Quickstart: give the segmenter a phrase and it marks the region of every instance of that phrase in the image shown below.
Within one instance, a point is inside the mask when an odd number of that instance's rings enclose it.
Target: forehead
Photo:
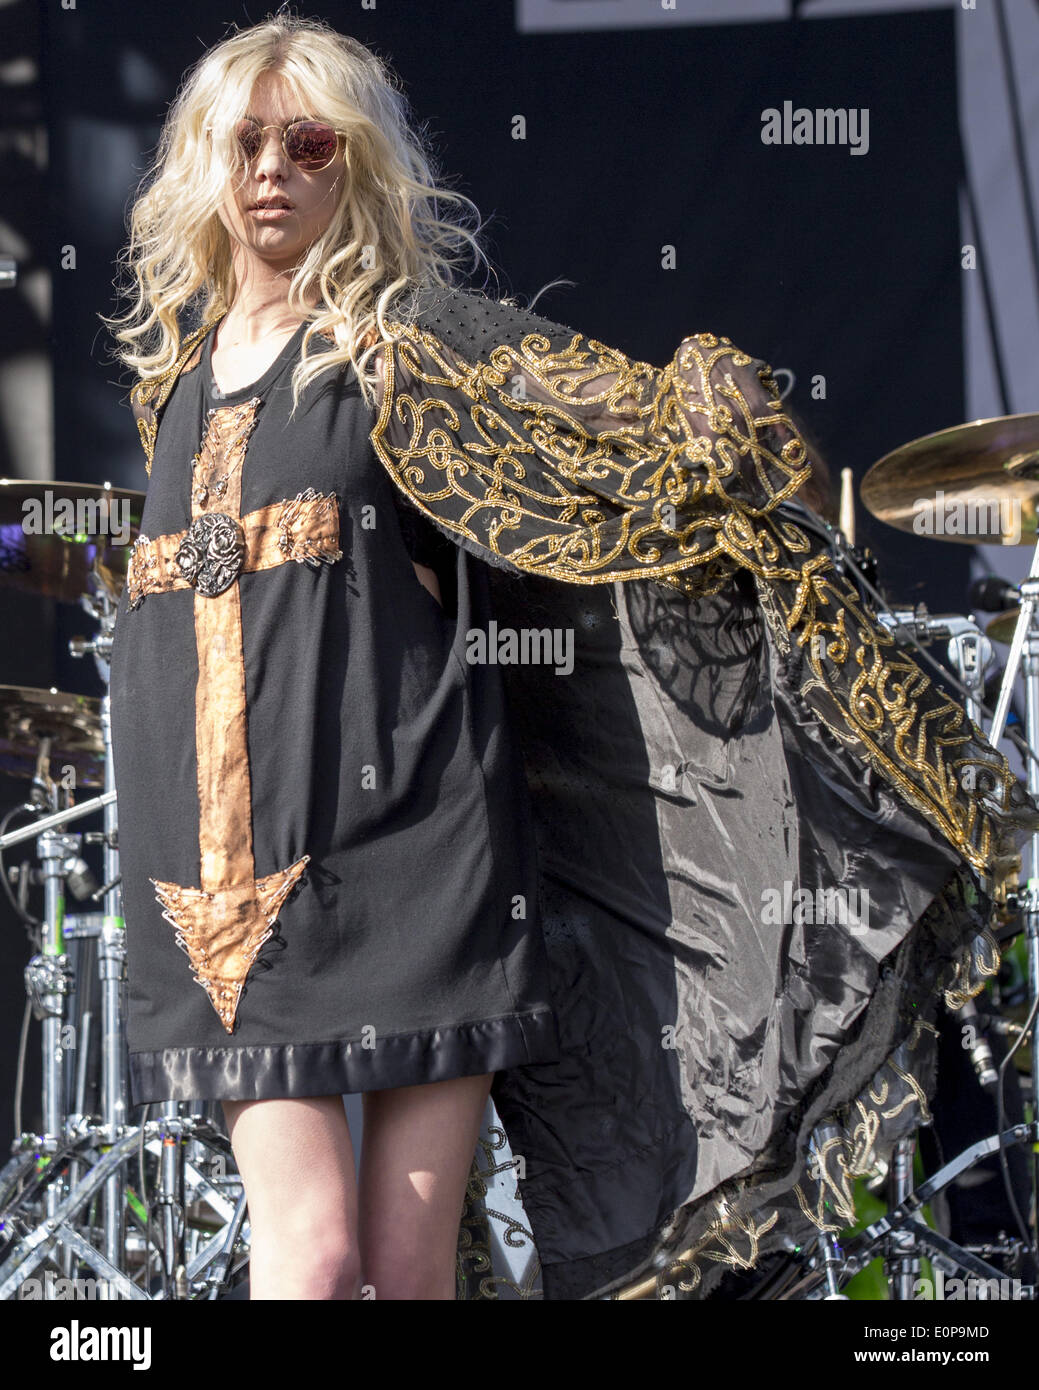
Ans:
[[[264,72],[256,80],[251,91],[247,109],[249,114],[271,120],[286,120],[307,114],[305,108],[284,76],[274,72]]]

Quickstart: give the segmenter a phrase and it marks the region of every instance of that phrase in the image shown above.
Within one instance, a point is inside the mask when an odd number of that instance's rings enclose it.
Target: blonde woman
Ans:
[[[778,1226],[769,1208],[803,1178],[808,1125],[853,1098],[911,1029],[985,921],[963,885],[996,872],[1036,816],[1004,762],[921,674],[910,710],[880,701],[863,722],[860,665],[837,635],[852,626],[885,670],[884,640],[811,540],[776,512],[810,477],[803,443],[764,364],[708,332],[689,337],[661,370],[501,300],[455,287],[461,261],[482,258],[467,201],[439,184],[393,76],[371,52],[323,24],[280,15],[218,42],[189,73],[164,125],[157,161],[131,212],[129,312],[111,323],[138,380],[131,397],[151,479],[115,629],[111,686],[127,940],[131,1100],[221,1099],[249,1203],[252,1299],[452,1299],[473,1241],[458,1229],[488,1093],[509,1133],[548,1297],[592,1297],[645,1270],[669,1280],[668,1250],[689,1268],[748,1231],[747,1264],[806,1218],[803,1200]],[[872,886],[876,921],[774,923],[760,905],[791,882],[809,891]],[[364,1096],[364,1142],[359,1185],[342,1094]],[[976,774],[957,785],[940,782],[931,764],[952,749]],[[913,1007],[878,988],[886,962],[896,962]],[[911,764],[899,752],[916,717],[922,729]],[[942,714],[942,750],[927,741],[933,713]],[[861,833],[871,854],[844,852]]]
[[[536,898],[534,864],[511,750],[476,743],[502,721],[501,694],[489,688],[476,711],[454,657],[434,567],[408,559],[389,481],[370,457],[368,407],[351,372],[311,384],[305,411],[290,419],[301,347],[330,330],[338,362],[362,364],[358,339],[371,332],[377,292],[442,278],[465,238],[433,217],[431,176],[402,126],[402,101],[379,64],[356,43],[315,27],[278,22],[230,38],[199,63],[168,117],[155,179],[134,207],[131,262],[142,291],[133,322],[121,332],[142,375],[164,371],[179,351],[176,311],[200,297],[212,329],[194,366],[180,373],[157,434],[143,529],[163,550],[138,546],[133,575],[156,560],[163,576],[117,624],[113,694],[124,805],[125,908],[129,918],[131,1076],[135,1103],[192,1096],[221,1098],[250,1207],[252,1298],[356,1298],[362,1276],[380,1298],[454,1298],[456,1245],[464,1190],[494,1069],[558,1055],[536,917],[515,924],[507,908],[513,894]],[[358,1209],[352,1146],[341,1093],[365,1091],[365,1161]],[[244,533],[246,574],[215,593]],[[201,558],[203,575],[189,586],[176,556]],[[292,549],[255,551],[261,516],[266,542],[288,535]],[[249,967],[275,923],[284,937]],[[371,269],[358,268],[368,248],[379,253]],[[206,992],[191,983],[179,944]],[[488,818],[485,796],[502,808]]]

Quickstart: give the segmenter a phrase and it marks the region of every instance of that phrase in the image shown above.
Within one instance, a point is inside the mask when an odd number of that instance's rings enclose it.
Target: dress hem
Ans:
[[[422,1031],[386,1036],[367,1048],[360,1040],[219,1047],[173,1047],[157,1051],[129,1053],[128,1064],[131,1097],[133,1106],[161,1101],[266,1099],[359,1093],[446,1080],[524,1065],[559,1061],[560,1056],[557,1014],[544,1008],[521,1014]]]

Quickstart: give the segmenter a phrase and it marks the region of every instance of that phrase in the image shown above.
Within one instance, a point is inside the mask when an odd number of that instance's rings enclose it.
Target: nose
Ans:
[[[253,162],[253,173],[256,178],[283,178],[287,175],[289,162],[284,154],[280,130],[269,129],[263,132],[263,143]]]

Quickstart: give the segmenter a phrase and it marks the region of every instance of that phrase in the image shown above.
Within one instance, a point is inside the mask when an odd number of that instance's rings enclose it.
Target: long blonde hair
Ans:
[[[116,288],[133,305],[123,317],[100,318],[127,347],[113,353],[145,380],[172,368],[182,344],[178,314],[187,309],[200,327],[214,322],[231,307],[236,290],[229,235],[217,213],[236,169],[231,139],[207,139],[206,128],[228,132],[246,111],[253,85],[262,72],[282,76],[304,110],[346,132],[344,188],[327,231],[310,246],[292,276],[287,303],[301,318],[311,319],[292,378],[294,412],[305,385],[323,372],[351,362],[366,401],[375,403],[377,378],[371,358],[381,339],[390,337],[385,316],[408,288],[454,287],[462,259],[490,265],[480,242],[481,218],[472,200],[438,183],[439,172],[422,131],[414,128],[399,79],[375,53],[321,21],[279,13],[218,42],[187,72],[163,125],[153,166],[141,181],[129,215],[129,241],[118,260],[131,274],[131,285]],[[307,345],[319,331],[334,337],[335,349],[307,355]],[[443,215],[441,203],[456,205],[454,218]],[[319,304],[308,302],[317,285]]]

